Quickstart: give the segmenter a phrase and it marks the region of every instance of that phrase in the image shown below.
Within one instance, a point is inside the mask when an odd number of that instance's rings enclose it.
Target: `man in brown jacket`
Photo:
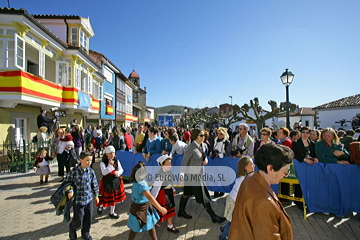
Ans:
[[[275,239],[288,240],[293,240],[292,228],[289,216],[288,215],[270,186],[272,184],[278,184],[282,178],[288,176],[289,170],[294,157],[292,150],[285,146],[270,144],[265,144],[257,152],[255,158],[255,162],[259,169],[259,171],[249,174],[244,180],[238,193],[232,219],[229,235],[229,240],[271,240]]]

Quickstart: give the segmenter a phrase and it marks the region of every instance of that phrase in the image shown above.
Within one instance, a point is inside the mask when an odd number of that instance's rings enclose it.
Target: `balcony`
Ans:
[[[79,90],[72,87],[64,87],[47,80],[38,77],[23,71],[8,71],[6,72],[0,72],[0,107],[14,107],[18,104],[24,104],[26,105],[34,103],[38,103],[55,107],[59,107],[77,109],[79,106]],[[99,100],[93,99],[91,95],[85,94],[80,91],[80,95],[84,96],[89,99],[89,107],[94,113],[99,111]]]

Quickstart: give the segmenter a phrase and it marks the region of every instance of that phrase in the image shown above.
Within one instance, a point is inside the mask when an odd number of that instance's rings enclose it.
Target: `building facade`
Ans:
[[[47,110],[49,119],[56,112],[61,112],[60,125],[68,126],[73,119],[77,119],[80,126],[84,124],[84,120],[91,115],[99,115],[101,94],[101,86],[104,79],[102,75],[97,73],[101,68],[89,55],[90,40],[94,35],[89,18],[83,18],[79,16],[39,15],[32,15],[23,9],[18,10],[5,8],[0,8],[0,116],[0,126],[2,130],[0,134],[0,141],[19,141],[23,139],[30,141],[33,135],[38,131],[36,121],[41,109]]]
[[[355,95],[344,98],[327,103],[314,107],[313,110],[316,111],[316,120],[317,128],[322,128],[331,127],[337,129],[341,127],[347,130],[350,129],[360,127],[356,124],[353,124],[359,119],[355,116],[360,113],[360,94]]]

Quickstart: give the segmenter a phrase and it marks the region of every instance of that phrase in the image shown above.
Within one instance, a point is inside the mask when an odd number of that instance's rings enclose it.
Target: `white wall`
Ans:
[[[150,119],[154,119],[154,109],[150,108],[148,108],[146,109],[150,111],[150,115],[149,113],[150,116],[149,117]]]
[[[338,129],[341,125],[338,123],[334,123],[340,120],[345,119],[348,121],[350,121],[355,117],[357,113],[360,113],[360,106],[359,108],[351,109],[331,110],[324,110],[318,111],[318,117],[317,121],[320,128],[333,127],[331,128]],[[351,122],[348,122],[344,124],[344,128],[347,130],[351,128]]]
[[[67,37],[66,35],[67,31],[67,27],[65,24],[64,20],[61,20],[63,19],[57,21],[55,20],[50,21],[45,19],[36,19],[39,21],[48,29],[58,37],[64,42],[67,42]],[[54,22],[55,21],[57,22]]]

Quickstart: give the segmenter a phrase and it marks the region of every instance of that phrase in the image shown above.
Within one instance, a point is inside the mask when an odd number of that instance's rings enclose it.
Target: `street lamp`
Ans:
[[[232,105],[232,100],[233,96],[229,96],[230,99],[231,97],[231,107]]]
[[[280,77],[283,84],[284,85],[286,86],[286,126],[289,130],[290,128],[290,122],[289,97],[289,86],[292,82],[294,77],[294,74],[287,69],[285,71]]]
[[[185,128],[187,128],[186,121],[186,114],[188,110],[189,109],[185,106],[184,108],[185,118],[184,122],[185,126]]]

